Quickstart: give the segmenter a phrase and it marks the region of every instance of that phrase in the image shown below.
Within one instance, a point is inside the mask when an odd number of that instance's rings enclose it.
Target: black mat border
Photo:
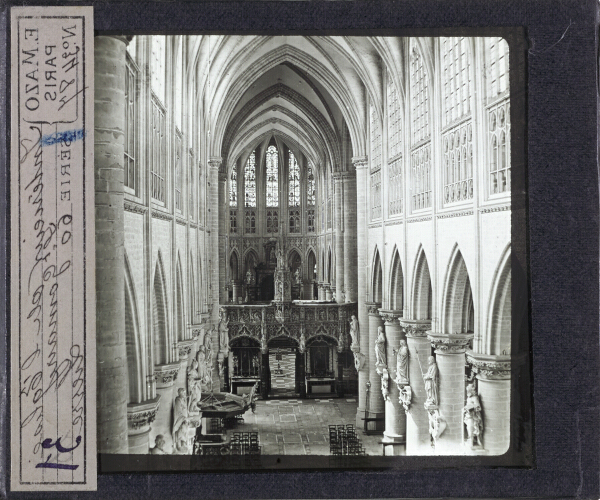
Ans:
[[[599,498],[599,391],[598,294],[599,228],[597,146],[597,2],[592,0],[539,0],[535,1],[473,0],[410,0],[391,2],[139,2],[95,2],[95,29],[119,32],[134,29],[146,31],[228,31],[239,28],[249,33],[264,30],[376,29],[506,26],[524,26],[528,37],[528,194],[535,415],[536,469],[440,469],[419,471],[252,473],[184,475],[98,475],[98,493],[45,494],[49,498],[271,498],[468,497]],[[9,269],[6,257],[10,239],[8,219],[8,81],[6,72],[0,82],[0,117],[0,133],[7,141],[0,141],[0,232],[6,239],[0,247],[0,274],[8,279],[0,290],[0,322],[5,325],[0,342],[0,458],[1,496],[5,497],[8,486],[8,416],[7,309]],[[6,68],[8,41],[6,1],[0,4],[0,68]],[[90,2],[48,2],[43,5],[84,5]],[[23,493],[11,497],[41,498],[40,494]]]

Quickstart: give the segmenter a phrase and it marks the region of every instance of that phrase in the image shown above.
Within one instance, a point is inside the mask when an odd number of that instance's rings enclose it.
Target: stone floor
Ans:
[[[352,398],[341,398],[339,399],[288,399],[257,401],[255,415],[249,410],[244,415],[244,423],[226,432],[258,432],[263,455],[329,455],[328,425],[355,424],[357,405],[357,400]],[[357,434],[368,455],[382,455],[381,441],[382,435],[365,435],[362,430],[357,430]]]

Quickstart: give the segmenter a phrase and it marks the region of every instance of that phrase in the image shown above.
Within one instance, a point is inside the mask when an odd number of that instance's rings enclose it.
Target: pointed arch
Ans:
[[[412,301],[412,318],[420,320],[432,318],[432,288],[429,268],[427,259],[423,248],[421,245],[418,251],[413,278]]]
[[[140,338],[140,332],[138,319],[137,300],[128,257],[126,251],[124,257],[125,270],[124,274],[125,298],[125,329],[128,379],[128,403],[141,403],[145,398],[144,390],[145,386],[145,380],[143,368],[143,345]]]
[[[233,249],[230,255],[229,261],[230,273],[230,279],[235,281],[239,281],[239,261],[237,249]]]
[[[455,245],[449,263],[443,299],[443,311],[442,324],[444,333],[465,333],[474,331],[474,306],[469,274],[463,257],[457,244]]]
[[[153,281],[152,306],[152,310],[154,361],[156,365],[169,363],[169,337],[167,315],[167,299],[165,275],[164,268],[160,251],[159,250]]]
[[[383,281],[382,277],[383,275],[381,261],[379,251],[376,246],[374,254],[372,270],[371,291],[372,302],[381,304],[383,295]]]
[[[512,303],[511,299],[512,283],[511,260],[511,246],[509,244],[502,254],[498,267],[496,271],[490,296],[490,302],[488,324],[488,335],[485,341],[485,352],[492,355],[511,354]]]
[[[311,247],[307,250],[306,257],[306,277],[309,282],[315,281],[317,278],[317,274],[316,265],[317,261],[314,249]]]
[[[403,290],[404,282],[403,270],[397,246],[393,252],[390,280],[390,301],[389,306],[391,310],[402,311],[404,304]]]

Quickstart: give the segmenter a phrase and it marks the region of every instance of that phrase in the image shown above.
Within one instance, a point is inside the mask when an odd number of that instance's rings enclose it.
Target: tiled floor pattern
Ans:
[[[295,399],[257,401],[255,415],[250,410],[244,414],[244,424],[238,424],[235,429],[226,432],[258,432],[263,454],[274,455],[329,455],[328,424],[355,424],[357,404],[356,399],[343,399],[307,399],[303,400]],[[366,450],[367,455],[381,455],[381,435],[366,436],[362,431],[357,429],[358,436]]]

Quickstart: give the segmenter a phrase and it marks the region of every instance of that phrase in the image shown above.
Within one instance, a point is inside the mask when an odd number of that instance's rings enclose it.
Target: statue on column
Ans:
[[[177,431],[174,433],[173,437],[175,445],[175,452],[178,454],[188,455],[191,454],[191,450],[189,436],[189,424],[187,420],[184,420],[181,424]]]
[[[357,372],[361,370],[362,370],[366,360],[366,356],[360,352],[354,351],[353,354],[354,354],[355,368]]]
[[[434,356],[429,356],[428,361],[428,371],[424,376],[425,388],[427,396],[425,407],[433,405],[436,406],[439,404],[439,376],[438,367]]]
[[[469,384],[466,389],[467,395],[466,404],[463,410],[463,420],[467,430],[468,440],[467,442],[471,448],[481,446],[481,436],[483,432],[483,422],[481,414],[481,404],[477,393],[473,384]]]
[[[188,369],[187,376],[189,397],[188,410],[188,415],[195,415],[199,414],[198,404],[201,400],[202,389],[201,388],[201,382],[198,370],[198,362],[195,358]]]
[[[388,368],[383,368],[381,378],[381,390],[385,401],[389,401],[390,400],[389,395],[389,373],[387,369]]]
[[[352,315],[350,321],[350,334],[352,341],[351,348],[352,350],[356,349],[360,350],[359,337],[359,323],[355,315]]]
[[[179,429],[188,418],[188,403],[186,395],[186,390],[183,388],[178,388],[178,396],[175,398],[173,408],[174,413],[173,417],[173,421],[172,434],[174,438]]]
[[[377,369],[377,373],[381,375],[383,367],[387,367],[386,358],[386,354],[385,349],[386,339],[383,327],[379,325],[378,330],[378,335],[375,344],[376,363]]]
[[[399,385],[408,385],[409,383],[408,361],[409,353],[406,340],[401,339],[399,349],[396,351],[394,348],[393,352],[396,356],[396,377],[395,382]]]
[[[219,324],[219,342],[220,352],[225,356],[229,353],[229,343],[227,321],[227,313],[225,309],[221,308],[219,312],[220,319]]]
[[[299,345],[299,351],[302,355],[305,351],[306,349],[306,341],[305,336],[303,331],[300,336]]]

